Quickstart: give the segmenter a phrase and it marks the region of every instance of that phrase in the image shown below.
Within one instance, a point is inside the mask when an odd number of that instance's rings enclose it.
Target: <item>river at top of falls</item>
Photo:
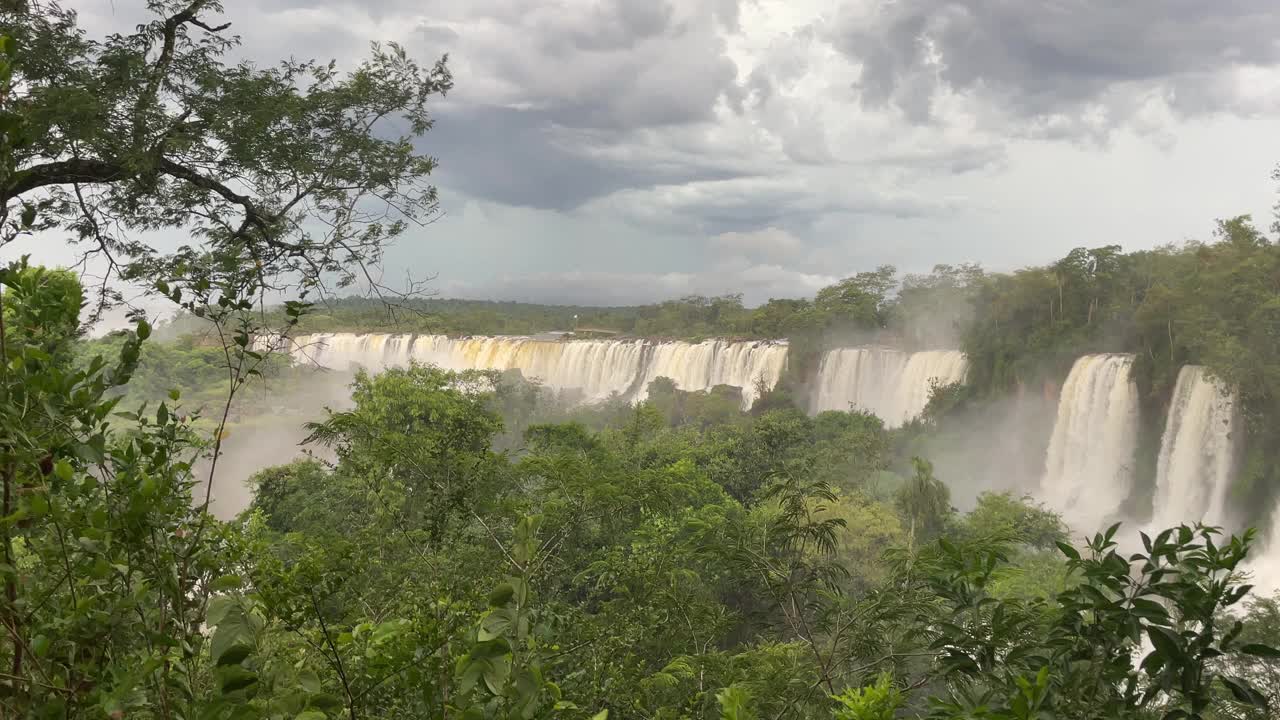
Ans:
[[[815,412],[833,410],[846,411],[852,408],[867,411],[880,417],[888,427],[897,427],[918,416],[926,407],[933,383],[945,385],[963,381],[967,370],[967,360],[961,351],[926,351],[910,353],[886,348],[869,347],[835,349],[822,354],[811,400],[811,409]]]
[[[1202,366],[1188,365],[1181,368],[1170,405],[1158,459],[1156,487],[1153,505],[1152,530],[1158,530],[1184,523],[1202,522],[1219,526],[1227,519],[1226,504],[1237,453],[1237,433],[1240,420],[1235,393],[1208,376]]]
[[[293,352],[294,359],[336,369],[358,365],[374,371],[407,365],[413,360],[456,371],[471,369],[506,371],[516,369],[556,390],[578,390],[588,402],[602,400],[616,394],[631,400],[644,399],[649,383],[658,377],[668,377],[683,391],[701,391],[723,384],[741,387],[745,409],[756,400],[758,385],[770,390],[777,385],[786,363],[787,345],[779,342],[732,342],[714,339],[699,343],[632,340],[545,340],[522,337],[464,337],[334,333],[298,337]]]
[[[1133,481],[1132,467],[1138,439],[1139,409],[1138,390],[1130,375],[1134,356],[1121,354],[1096,354],[1081,357],[1076,360],[1062,389],[1041,488],[1042,499],[1059,512],[1073,529],[1090,532],[1105,519],[1116,516],[1129,494]]]

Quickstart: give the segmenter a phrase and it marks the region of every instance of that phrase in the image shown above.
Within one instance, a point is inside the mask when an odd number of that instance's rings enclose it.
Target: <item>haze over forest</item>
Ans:
[[[1280,709],[1280,106],[1280,10],[1261,0],[1215,3],[670,0],[247,2],[243,0],[10,1],[0,12],[0,718],[399,719],[643,719],[1264,720]]]

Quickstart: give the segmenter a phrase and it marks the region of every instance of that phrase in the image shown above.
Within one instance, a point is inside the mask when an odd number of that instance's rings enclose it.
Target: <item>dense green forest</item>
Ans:
[[[324,287],[353,285],[391,240],[437,212],[432,160],[414,148],[431,126],[427,105],[453,86],[445,61],[423,68],[397,46],[380,46],[353,72],[295,59],[266,68],[231,61],[212,0],[157,1],[155,20],[131,33],[90,40],[69,10],[35,1],[0,5],[0,246],[33,233],[68,233],[118,281],[145,282],[201,328],[175,344],[159,344],[145,318],[103,340],[85,341],[80,330],[116,292],[19,258],[0,267],[0,716],[43,718],[673,718],[780,719],[1266,718],[1280,698],[1280,598],[1254,594],[1243,573],[1256,533],[1176,526],[1121,549],[1117,526],[1075,540],[1051,511],[1014,494],[986,493],[960,513],[943,468],[914,451],[1008,394],[1059,380],[1073,356],[1093,350],[1138,352],[1147,402],[1161,405],[1179,364],[1199,361],[1240,389],[1250,424],[1246,491],[1269,494],[1276,485],[1280,264],[1277,246],[1244,219],[1225,221],[1215,242],[1126,255],[1113,247],[1077,250],[1051,266],[998,275],[966,266],[899,280],[890,267],[856,275],[805,300],[776,300],[749,310],[736,298],[691,298],[646,308],[598,310],[435,302],[409,309],[368,302],[310,303]],[[314,458],[287,463],[286,448],[263,446],[251,505],[229,522],[209,513],[228,438],[251,426],[245,416],[281,416],[274,393],[316,394],[326,379],[255,348],[254,337],[276,331],[386,328],[393,309],[408,332],[530,332],[579,324],[637,335],[785,337],[794,345],[789,377],[744,412],[734,387],[688,393],[659,378],[645,402],[575,406],[520,375],[410,367],[350,377],[349,403],[305,426]],[[806,415],[794,388],[821,348],[852,340],[963,347],[974,367],[966,384],[937,389],[924,418],[892,432],[876,417],[855,411]],[[187,231],[193,244],[176,249],[149,244],[152,230]],[[357,210],[375,199],[397,207],[399,220]],[[404,137],[375,134],[375,122],[397,117]],[[263,313],[263,296],[296,297]]]
[[[659,381],[647,402],[571,408],[517,374],[454,373],[418,366],[353,379],[353,406],[311,426],[312,443],[333,449],[334,461],[304,460],[260,472],[252,506],[234,522],[220,523],[191,505],[190,459],[201,446],[178,397],[135,415],[113,390],[158,373],[138,361],[153,349],[146,324],[94,348],[114,351],[84,366],[65,330],[76,322],[80,291],[67,275],[13,265],[3,273],[7,349],[5,421],[27,441],[7,448],[13,482],[24,489],[9,531],[14,593],[22,602],[22,644],[5,646],[31,681],[7,686],[6,705],[73,714],[227,717],[589,717],[1008,717],[1160,717],[1184,707],[1203,717],[1266,717],[1250,705],[1274,698],[1275,599],[1248,600],[1236,576],[1250,537],[1213,541],[1207,530],[1176,529],[1157,537],[1133,576],[1108,531],[1077,551],[1054,513],[1009,494],[984,494],[970,513],[957,513],[937,468],[907,455],[912,429],[889,433],[874,416],[848,411],[805,416],[779,390],[744,414],[732,388],[691,394]],[[1132,653],[1144,637],[1155,647],[1145,658]]]
[[[423,299],[397,311],[374,299],[346,299],[329,302],[302,323],[296,331],[411,332],[453,334],[484,334],[573,329],[576,314],[580,326],[648,337],[696,340],[708,337],[787,339],[791,344],[784,386],[799,396],[811,378],[822,350],[840,345],[881,343],[906,349],[963,348],[971,364],[967,383],[939,400],[954,410],[973,412],[1012,393],[1040,393],[1044,387],[1060,384],[1076,358],[1091,351],[1136,353],[1135,376],[1141,389],[1145,417],[1162,420],[1181,366],[1200,363],[1240,393],[1245,413],[1248,456],[1234,492],[1239,505],[1257,509],[1250,522],[1264,522],[1280,480],[1280,299],[1280,245],[1260,231],[1247,216],[1220,222],[1214,239],[1127,253],[1118,246],[1076,249],[1055,263],[1008,273],[986,272],[976,266],[938,266],[931,274],[898,276],[891,266],[860,273],[805,299],[775,299],[756,308],[744,308],[740,296],[693,297],[631,308],[583,308]],[[1153,421],[1145,434],[1140,481],[1151,484],[1161,426]],[[510,313],[510,326],[494,320],[499,307]]]

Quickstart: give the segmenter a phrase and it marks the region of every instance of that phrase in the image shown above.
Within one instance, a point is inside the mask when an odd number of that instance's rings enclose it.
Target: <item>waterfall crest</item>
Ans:
[[[1161,529],[1184,523],[1203,522],[1220,526],[1226,519],[1226,501],[1237,454],[1237,435],[1240,419],[1235,393],[1207,375],[1203,366],[1189,365],[1181,368],[1170,405],[1158,459],[1156,488],[1153,504],[1152,529]]]
[[[1062,389],[1041,488],[1042,498],[1062,514],[1070,526],[1086,528],[1096,525],[1102,519],[1115,516],[1128,496],[1133,483],[1132,464],[1138,441],[1139,405],[1137,388],[1130,376],[1134,356],[1121,354],[1097,354],[1080,357],[1076,360]]]
[[[297,337],[292,353],[294,360],[344,370],[354,364],[373,371],[406,366],[413,360],[456,371],[471,369],[506,371],[516,369],[554,389],[580,391],[586,401],[599,401],[616,394],[631,400],[643,400],[649,383],[658,377],[669,377],[684,391],[701,391],[724,383],[742,388],[744,407],[749,408],[757,396],[757,384],[769,389],[776,387],[786,363],[788,345],[778,342],[737,342],[710,340],[700,343],[623,340],[545,340],[526,337],[473,337],[455,338],[439,335],[404,335],[335,333]]]
[[[767,389],[775,388],[785,366],[788,346],[776,343],[752,342],[730,342],[722,340],[709,340],[700,343],[664,342],[654,346],[651,360],[646,365],[636,392],[636,399],[645,399],[650,382],[659,377],[671,378],[681,389],[705,390],[721,384],[742,388],[745,403],[748,408],[757,396],[757,385],[762,384]]]
[[[852,407],[870,412],[881,418],[888,427],[897,427],[918,416],[927,404],[932,383],[949,384],[963,381],[967,370],[967,361],[963,353],[958,351],[928,351],[909,353],[892,349],[874,348],[847,348],[830,350],[821,357],[810,405],[814,413],[832,410],[845,411]]]

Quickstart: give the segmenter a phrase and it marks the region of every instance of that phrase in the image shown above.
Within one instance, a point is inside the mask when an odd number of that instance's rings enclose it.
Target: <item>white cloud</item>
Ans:
[[[722,254],[753,259],[777,261],[795,260],[804,248],[801,240],[787,231],[774,227],[769,227],[762,230],[743,232],[725,232],[710,238],[709,243],[713,249]]]

